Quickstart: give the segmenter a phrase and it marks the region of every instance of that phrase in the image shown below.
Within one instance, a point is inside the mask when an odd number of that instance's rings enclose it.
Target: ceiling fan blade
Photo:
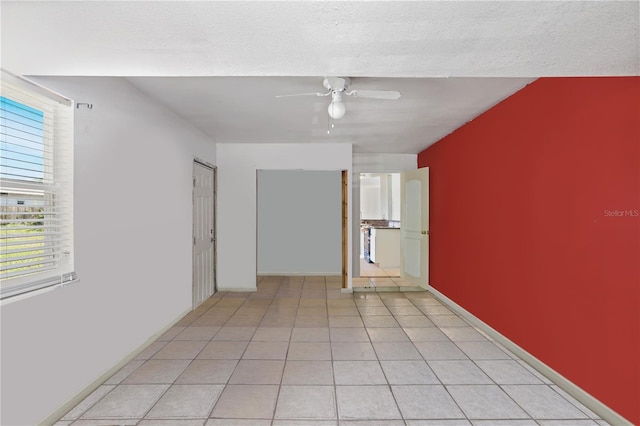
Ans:
[[[305,93],[293,94],[281,95],[277,95],[276,98],[292,97],[303,96],[317,96],[319,97],[328,96],[332,93],[330,92],[326,93]]]
[[[368,90],[355,90],[346,93],[347,95],[364,98],[380,99],[391,100],[396,100],[401,97],[401,93],[397,91]]]

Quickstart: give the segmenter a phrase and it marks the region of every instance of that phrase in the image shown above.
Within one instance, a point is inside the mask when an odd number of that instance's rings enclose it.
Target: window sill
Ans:
[[[4,298],[5,299],[0,300],[0,306],[3,306],[41,294],[57,289],[62,288],[80,281],[77,277],[75,279],[67,281],[63,283],[54,284],[46,287],[36,289]]]

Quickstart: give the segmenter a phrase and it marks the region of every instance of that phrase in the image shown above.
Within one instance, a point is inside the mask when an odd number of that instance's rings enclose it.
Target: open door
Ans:
[[[192,289],[194,309],[215,293],[215,242],[216,238],[215,229],[215,169],[209,165],[194,161],[193,168],[193,267],[193,278]]]
[[[400,273],[402,278],[424,288],[428,285],[429,253],[429,194],[428,167],[402,173],[401,180],[401,218]]]

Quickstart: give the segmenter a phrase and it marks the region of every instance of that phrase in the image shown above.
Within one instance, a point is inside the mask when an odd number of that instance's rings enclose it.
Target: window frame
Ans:
[[[2,195],[1,211],[0,248],[5,252],[10,221],[25,230],[25,234],[34,229],[42,229],[42,248],[25,248],[20,245],[2,258],[9,259],[9,255],[18,254],[14,257],[35,256],[34,251],[42,251],[42,256],[34,257],[31,266],[27,265],[25,270],[11,269],[7,259],[1,264],[5,266],[6,271],[2,271],[0,285],[0,300],[2,304],[70,283],[77,280],[74,268],[73,199],[73,101],[34,82],[14,75],[2,68],[0,95],[7,100],[42,112],[43,135],[42,140],[42,179],[30,178],[27,171],[21,176],[11,177],[7,174],[17,164],[10,157],[7,146],[11,145],[7,115],[3,112],[1,143],[2,156],[0,172],[0,191]],[[13,220],[9,208],[13,206],[10,202],[21,198],[32,201],[26,206],[42,206],[41,220],[31,220],[28,209],[21,213],[17,208]],[[20,201],[16,201],[16,206],[21,205]]]

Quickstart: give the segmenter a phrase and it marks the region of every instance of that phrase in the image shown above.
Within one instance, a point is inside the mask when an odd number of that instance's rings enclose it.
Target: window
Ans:
[[[0,295],[3,300],[44,288],[66,283],[75,280],[73,256],[73,110],[71,101],[42,87],[2,70],[0,98]]]

